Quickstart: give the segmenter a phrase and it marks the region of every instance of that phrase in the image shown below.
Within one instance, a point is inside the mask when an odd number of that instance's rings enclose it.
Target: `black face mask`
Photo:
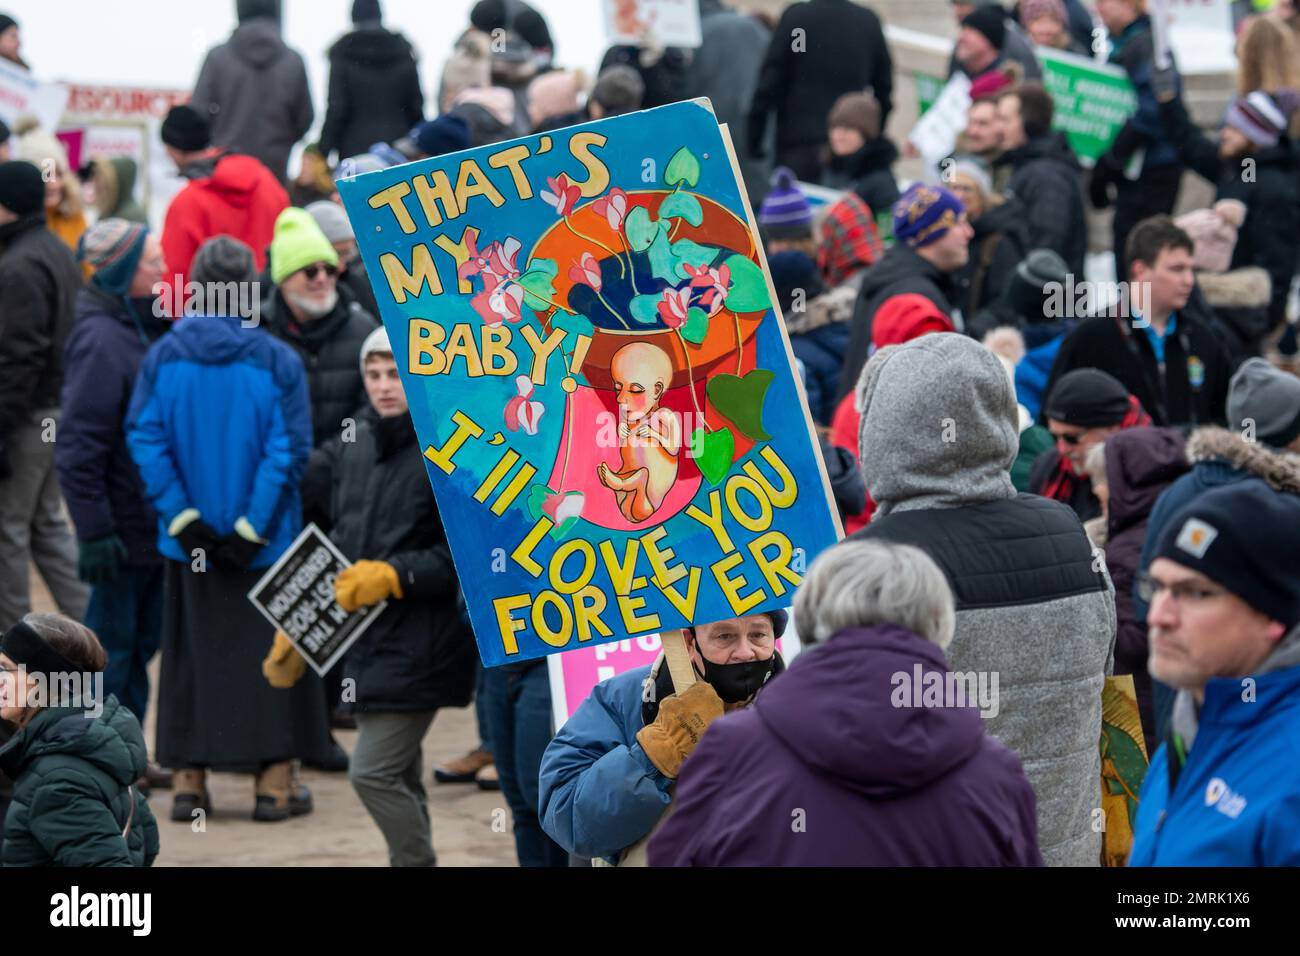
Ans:
[[[707,660],[697,642],[696,649],[704,668],[702,678],[712,686],[724,703],[738,703],[752,698],[780,668],[780,655],[774,650],[770,659],[731,664],[717,664]]]

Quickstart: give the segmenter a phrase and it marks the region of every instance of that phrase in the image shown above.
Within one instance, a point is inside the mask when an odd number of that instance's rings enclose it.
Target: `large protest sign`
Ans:
[[[1063,131],[1076,155],[1088,164],[1093,163],[1109,146],[1127,119],[1136,109],[1136,95],[1126,73],[1119,67],[1038,46],[1035,51],[1043,67],[1043,84],[1053,98],[1054,109],[1053,128]]]
[[[0,119],[12,128],[20,116],[33,115],[44,129],[52,132],[58,124],[68,98],[68,90],[63,85],[41,81],[30,72],[0,58]]]
[[[730,146],[706,101],[680,103],[384,170],[339,183],[389,333],[483,659],[493,665],[786,606],[808,563],[840,536],[827,481]]]
[[[938,96],[929,106],[908,134],[908,139],[925,162],[927,175],[930,181],[937,181],[941,161],[952,154],[959,136],[966,124],[970,101],[970,79],[961,72],[956,72],[947,82]]]
[[[311,667],[323,677],[388,605],[386,601],[348,613],[335,599],[334,580],[351,563],[314,524],[309,524],[247,594],[248,599],[278,630],[283,631]]]

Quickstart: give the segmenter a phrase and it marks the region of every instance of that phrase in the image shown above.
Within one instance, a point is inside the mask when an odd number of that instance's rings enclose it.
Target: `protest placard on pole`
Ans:
[[[697,48],[702,45],[698,0],[602,0],[602,4],[607,38],[612,45],[640,45],[650,36],[659,46]]]
[[[489,666],[787,606],[809,562],[841,536],[833,499],[733,154],[707,102],[693,100],[343,179],[340,189],[388,329],[483,661]]]
[[[940,162],[953,153],[959,135],[965,127],[970,104],[969,92],[971,80],[958,70],[949,80],[939,95],[921,117],[907,137],[925,162],[927,181],[937,181]]]
[[[341,607],[335,598],[334,579],[351,563],[314,523],[308,525],[248,593],[247,598],[277,630],[283,631],[311,667],[323,677],[388,605],[386,601],[350,612]]]
[[[68,89],[61,84],[41,81],[30,72],[0,58],[0,119],[12,128],[19,118],[26,115],[34,116],[42,128],[52,133],[58,125],[68,98]]]
[[[1043,67],[1043,85],[1052,97],[1054,106],[1053,128],[1064,132],[1073,151],[1085,165],[1091,165],[1109,146],[1137,105],[1136,94],[1125,72],[1120,68],[1076,55],[1039,47],[1034,50]]]

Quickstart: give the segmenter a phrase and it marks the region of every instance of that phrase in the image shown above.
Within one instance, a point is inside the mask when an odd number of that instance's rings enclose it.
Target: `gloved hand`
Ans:
[[[335,598],[345,610],[352,612],[361,607],[376,604],[390,597],[403,598],[397,571],[392,565],[383,561],[361,560],[342,571],[335,580]]]
[[[661,702],[658,714],[654,722],[642,728],[637,734],[637,739],[649,759],[665,776],[676,779],[683,761],[692,753],[710,723],[722,715],[724,710],[723,702],[710,684],[701,681],[694,684],[684,692],[668,696]]]
[[[283,631],[276,630],[272,647],[262,664],[262,673],[272,687],[278,689],[292,688],[303,675],[307,666],[304,658],[290,641]]]
[[[219,564],[231,570],[240,571],[246,570],[267,542],[259,536],[246,517],[240,517],[235,523],[233,531],[219,539],[217,558]]]
[[[128,558],[128,551],[122,539],[114,532],[95,539],[79,542],[78,575],[84,581],[92,585],[101,585],[108,584],[117,577],[120,565]]]
[[[179,544],[187,559],[193,556],[195,550],[202,550],[206,558],[210,558],[215,554],[220,539],[214,528],[201,520],[200,511],[189,507],[173,518],[168,528],[168,532]]]

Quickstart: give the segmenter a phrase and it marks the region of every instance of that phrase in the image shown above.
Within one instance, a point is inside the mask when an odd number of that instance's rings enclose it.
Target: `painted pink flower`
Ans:
[[[724,265],[716,269],[708,266],[694,267],[686,264],[685,269],[691,277],[690,286],[694,288],[704,288],[698,302],[707,309],[707,314],[711,318],[722,309],[730,281],[730,271],[728,266]]]
[[[578,262],[572,264],[568,273],[570,279],[577,283],[586,284],[596,291],[600,292],[602,285],[602,279],[599,262],[590,252],[583,252]]]
[[[561,174],[554,178],[547,178],[547,185],[551,188],[542,191],[541,197],[546,203],[554,208],[558,216],[566,217],[572,213],[581,195],[579,187],[569,182],[567,175]]]
[[[518,284],[501,282],[490,284],[485,283],[485,289],[471,298],[470,305],[489,327],[499,327],[503,321],[515,323],[521,320],[524,291]]]
[[[609,191],[608,195],[604,196],[592,203],[592,207],[596,214],[604,217],[612,230],[619,231],[628,211],[628,201],[626,193],[620,188],[615,187]]]
[[[546,496],[543,502],[542,510],[552,521],[557,528],[561,526],[570,519],[580,517],[585,503],[584,496],[579,492],[560,492]]]
[[[664,290],[662,300],[658,303],[657,307],[661,320],[669,327],[675,329],[680,328],[686,321],[690,305],[691,291],[690,286],[679,289],[670,289]]]
[[[528,435],[537,435],[540,418],[545,410],[542,403],[533,399],[535,389],[532,381],[525,375],[519,375],[515,380],[518,393],[507,402],[504,412],[504,422],[509,431],[517,431],[521,429]]]
[[[509,237],[503,242],[491,242],[480,254],[472,237],[466,238],[470,253],[470,258],[458,268],[458,277],[464,279],[480,274],[483,278],[485,291],[490,291],[507,279],[517,279],[520,274],[516,261],[523,244],[517,238]]]

